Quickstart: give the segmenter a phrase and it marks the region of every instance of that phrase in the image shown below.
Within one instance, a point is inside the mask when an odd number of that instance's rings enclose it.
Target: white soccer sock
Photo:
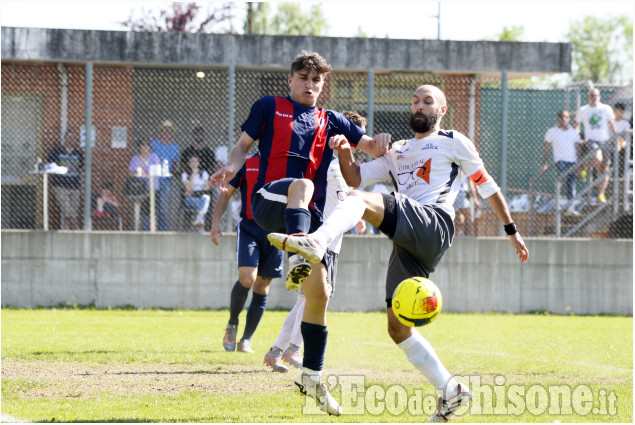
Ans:
[[[274,344],[274,346],[284,351],[289,345],[289,343],[292,339],[296,325],[298,311],[301,319],[304,308],[304,296],[299,293],[296,302],[296,303],[285,319],[281,328],[281,330]],[[299,328],[299,321],[296,326]]]
[[[293,329],[290,340],[290,344],[302,347],[303,343],[303,339],[301,331],[301,325],[305,303],[305,295],[299,292],[298,297],[296,304],[297,308],[297,314]]]
[[[339,203],[320,227],[319,229],[309,235],[321,246],[326,248],[335,240],[356,225],[361,220],[366,208],[365,202],[360,198],[356,196],[348,196],[345,200]]]
[[[443,395],[445,400],[452,397],[457,393],[458,388],[458,384],[441,362],[434,349],[428,341],[414,329],[412,336],[397,345],[405,352],[409,361],[440,391],[446,390],[448,393]]]

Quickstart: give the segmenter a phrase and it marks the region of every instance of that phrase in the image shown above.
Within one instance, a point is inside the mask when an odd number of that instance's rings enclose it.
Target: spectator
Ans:
[[[575,168],[578,160],[578,153],[581,148],[581,142],[580,135],[569,125],[570,115],[567,110],[562,110],[557,113],[556,119],[557,125],[548,129],[544,137],[544,141],[542,157],[543,164],[539,171],[542,175],[548,168],[548,154],[550,149],[553,149],[553,157],[557,172],[558,179],[563,180],[567,199],[574,199],[576,192],[576,183],[577,173],[572,171],[568,174],[565,174]]]
[[[206,170],[202,169],[200,159],[196,156],[191,156],[184,171],[182,172],[181,179],[184,185],[185,190],[184,195],[184,204],[189,207],[195,209],[197,216],[192,224],[199,229],[199,232],[204,231],[205,219],[210,203],[209,187],[208,182],[209,178],[209,174]]]
[[[600,174],[604,174],[609,170],[611,159],[613,149],[609,140],[612,135],[616,133],[615,122],[615,116],[611,107],[600,102],[600,91],[594,88],[588,91],[587,98],[589,103],[581,107],[577,112],[573,126],[576,130],[580,131],[580,124],[584,126],[584,138],[583,154],[586,155],[587,153],[600,148],[600,150],[596,156],[592,157],[590,161],[586,166],[591,167],[599,167]],[[607,173],[602,179],[598,187],[598,200],[603,203],[606,202],[605,192],[609,182],[609,177]]]
[[[47,162],[62,167],[67,167],[68,171],[64,174],[53,174],[51,180],[52,191],[56,200],[60,207],[61,223],[61,229],[79,229],[79,219],[78,219],[80,204],[81,175],[83,168],[83,154],[79,146],[79,138],[77,132],[73,130],[70,130],[65,133],[64,143],[54,148],[49,154],[47,158]]]
[[[180,159],[181,170],[185,170],[188,166],[189,159],[193,156],[197,156],[199,158],[201,165],[201,169],[207,172],[210,174],[215,171],[216,167],[214,154],[210,148],[205,145],[205,130],[201,125],[194,128],[192,135],[192,144],[184,150]]]
[[[151,142],[146,139],[142,139],[137,143],[138,154],[133,157],[129,165],[129,173],[132,177],[145,180],[145,184],[148,192],[150,188],[149,176],[150,172],[150,166],[160,164],[159,156],[151,151]],[[144,197],[143,200],[134,200],[141,203],[142,225],[143,230],[149,230],[149,223],[148,218],[150,210],[149,197]],[[159,177],[154,177],[154,188],[155,192],[159,190],[161,184]]]
[[[624,159],[626,143],[632,139],[632,135],[627,133],[632,127],[630,122],[624,118],[625,108],[624,104],[619,102],[615,104],[614,109],[616,132],[619,138],[619,158],[620,176],[624,175],[623,174],[624,168]]]
[[[161,164],[167,163],[167,167],[170,174],[171,174],[173,167],[179,156],[179,149],[177,144],[173,142],[173,138],[177,130],[172,121],[166,120],[160,125],[159,130],[160,134],[159,138],[151,141],[151,146],[152,152],[158,156]],[[168,227],[168,209],[171,195],[172,179],[171,175],[160,178],[160,188],[158,192],[157,202],[158,224],[158,230],[162,231],[166,231]]]
[[[95,203],[96,203],[95,208],[91,213],[93,220],[106,219],[119,219],[118,209],[120,205],[113,192],[113,184],[110,182],[104,182],[101,186],[100,191]]]

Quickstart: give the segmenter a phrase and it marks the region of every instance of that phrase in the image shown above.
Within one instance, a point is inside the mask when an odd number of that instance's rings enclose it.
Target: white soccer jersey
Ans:
[[[471,176],[481,196],[486,199],[500,189],[486,171],[473,143],[464,135],[454,130],[440,130],[422,139],[404,140],[394,143],[388,153],[370,162],[361,164],[361,187],[391,178],[397,191],[422,204],[433,204],[444,209],[454,219],[454,202],[460,187],[459,172]]]

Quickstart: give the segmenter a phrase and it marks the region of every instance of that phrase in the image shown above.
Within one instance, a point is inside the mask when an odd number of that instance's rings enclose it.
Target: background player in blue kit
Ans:
[[[321,225],[327,186],[327,171],[333,155],[328,139],[335,134],[342,134],[355,146],[374,157],[380,156],[387,151],[391,135],[383,134],[371,138],[338,112],[317,108],[316,103],[331,67],[319,54],[304,51],[293,60],[289,79],[290,97],[266,96],[254,102],[247,120],[243,124],[241,137],[230,153],[229,163],[210,177],[210,185],[224,191],[227,183],[241,167],[248,152],[257,139],[261,157],[259,177],[252,198],[252,212],[255,220],[262,228],[270,232],[305,233]],[[316,400],[322,410],[335,415],[341,414],[341,407],[330,395],[321,379],[327,337],[326,312],[329,295],[326,279],[328,260],[324,258],[312,265],[309,276],[302,282],[304,276],[290,276],[303,284],[306,301],[301,330],[305,344],[302,375],[295,381],[298,389]],[[290,257],[290,274],[295,269]],[[308,271],[307,263],[303,262],[303,271]]]
[[[482,197],[486,198],[503,224],[510,242],[522,263],[528,260],[529,252],[513,221],[501,190],[486,170],[473,142],[455,130],[441,130],[440,121],[447,111],[446,97],[439,88],[424,84],[413,93],[410,125],[415,134],[415,138],[395,142],[388,153],[368,163],[356,165],[349,143],[339,135],[329,141],[332,147],[338,149],[341,171],[348,185],[356,188],[391,178],[397,191],[390,194],[354,190],[337,206],[318,230],[308,235],[289,235],[270,233],[267,238],[278,248],[299,253],[314,261],[324,255],[327,246],[364,218],[394,242],[386,278],[386,297],[389,335],[404,352],[410,361],[441,393],[436,414],[430,420],[434,422],[447,422],[459,407],[469,402],[471,391],[455,379],[447,370],[428,341],[413,328],[402,324],[392,312],[392,295],[400,282],[413,276],[428,277],[435,269],[454,238],[454,202],[460,186],[461,172],[471,178]]]
[[[219,245],[218,238],[222,238],[221,219],[226,210],[230,200],[235,191],[240,187],[241,195],[241,220],[238,226],[237,238],[238,242],[237,247],[239,277],[232,289],[230,301],[230,316],[223,339],[223,346],[226,351],[234,351],[236,347],[236,337],[238,329],[239,316],[245,304],[250,288],[253,288],[251,301],[247,314],[243,335],[237,346],[237,351],[242,352],[253,353],[250,341],[265,311],[270,284],[273,278],[281,277],[283,268],[283,253],[270,245],[267,239],[267,232],[260,228],[253,219],[250,207],[251,194],[257,179],[260,158],[257,153],[247,157],[244,165],[228,184],[225,191],[221,192],[215,207],[210,237],[215,245]]]

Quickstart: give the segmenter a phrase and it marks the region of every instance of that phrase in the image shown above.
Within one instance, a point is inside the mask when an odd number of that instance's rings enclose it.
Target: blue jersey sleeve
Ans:
[[[362,137],[362,136],[366,134],[363,130],[353,123],[339,112],[328,110],[327,112],[328,116],[329,128],[331,134],[341,134],[345,136],[351,145],[356,146]]]
[[[268,117],[270,117],[275,109],[275,96],[266,96],[259,99],[254,103],[246,120],[241,126],[241,130],[247,133],[252,139],[257,140],[261,137],[263,129],[267,121]]]

